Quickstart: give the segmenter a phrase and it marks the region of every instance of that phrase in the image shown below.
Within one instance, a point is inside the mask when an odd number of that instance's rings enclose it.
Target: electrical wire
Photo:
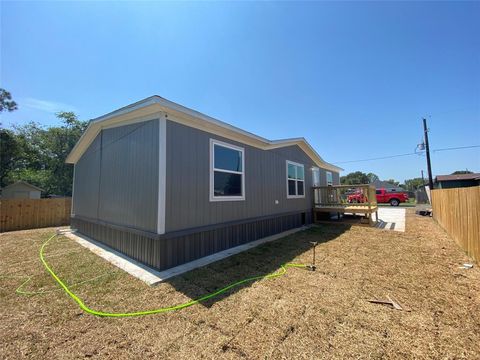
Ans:
[[[337,162],[333,162],[333,164],[342,164],[360,162],[377,160],[388,159],[392,158],[408,156],[417,155],[423,155],[425,152],[425,150],[421,150],[421,151],[409,153],[393,155],[381,157],[372,158],[356,160]],[[457,150],[475,148],[480,148],[480,145],[472,145],[470,146],[456,147],[433,149],[432,152],[448,151],[453,150]]]
[[[411,152],[413,153],[409,153],[393,155],[381,157],[372,158],[356,160],[347,161],[337,162],[332,163],[334,164],[342,164],[358,162],[370,161],[375,160],[379,160],[392,158],[408,156],[421,154],[420,153],[422,152]]]
[[[456,150],[464,149],[475,148],[479,148],[480,146],[480,145],[473,145],[471,146],[455,147],[447,148],[435,149],[431,151],[436,152],[445,151]]]

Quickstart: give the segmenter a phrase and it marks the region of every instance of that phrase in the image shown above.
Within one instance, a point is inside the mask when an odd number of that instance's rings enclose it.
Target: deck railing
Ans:
[[[314,208],[320,208],[325,207],[325,208],[348,207],[363,207],[373,208],[377,207],[377,202],[375,193],[375,189],[374,185],[364,184],[358,185],[346,185],[324,186],[313,187],[313,194]]]

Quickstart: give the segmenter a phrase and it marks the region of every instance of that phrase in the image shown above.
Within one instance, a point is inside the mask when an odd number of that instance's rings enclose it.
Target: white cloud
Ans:
[[[24,98],[23,102],[19,102],[20,107],[22,105],[26,107],[43,111],[47,112],[54,113],[61,111],[77,111],[74,107],[70,105],[58,102],[43,100],[32,98]]]

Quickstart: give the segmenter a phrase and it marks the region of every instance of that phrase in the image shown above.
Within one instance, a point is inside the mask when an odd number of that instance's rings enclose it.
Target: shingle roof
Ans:
[[[443,181],[465,180],[480,180],[480,173],[473,173],[471,174],[465,174],[445,175],[440,175],[436,176],[435,180],[436,182]]]
[[[42,192],[46,191],[36,186],[24,181],[18,181],[14,183],[7,186],[3,188],[2,189],[2,190],[5,189],[16,186],[17,185],[24,185],[33,188],[35,190],[42,191]]]

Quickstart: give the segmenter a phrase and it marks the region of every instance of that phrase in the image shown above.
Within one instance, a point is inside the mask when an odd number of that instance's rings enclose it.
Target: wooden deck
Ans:
[[[351,214],[356,215],[361,214],[373,226],[378,219],[378,207],[375,192],[375,187],[367,184],[360,185],[343,185],[331,186],[313,187],[313,197],[314,201],[313,208],[314,222],[320,221],[320,213],[336,213],[339,220],[341,214]],[[376,213],[375,221],[373,221],[372,214]]]

